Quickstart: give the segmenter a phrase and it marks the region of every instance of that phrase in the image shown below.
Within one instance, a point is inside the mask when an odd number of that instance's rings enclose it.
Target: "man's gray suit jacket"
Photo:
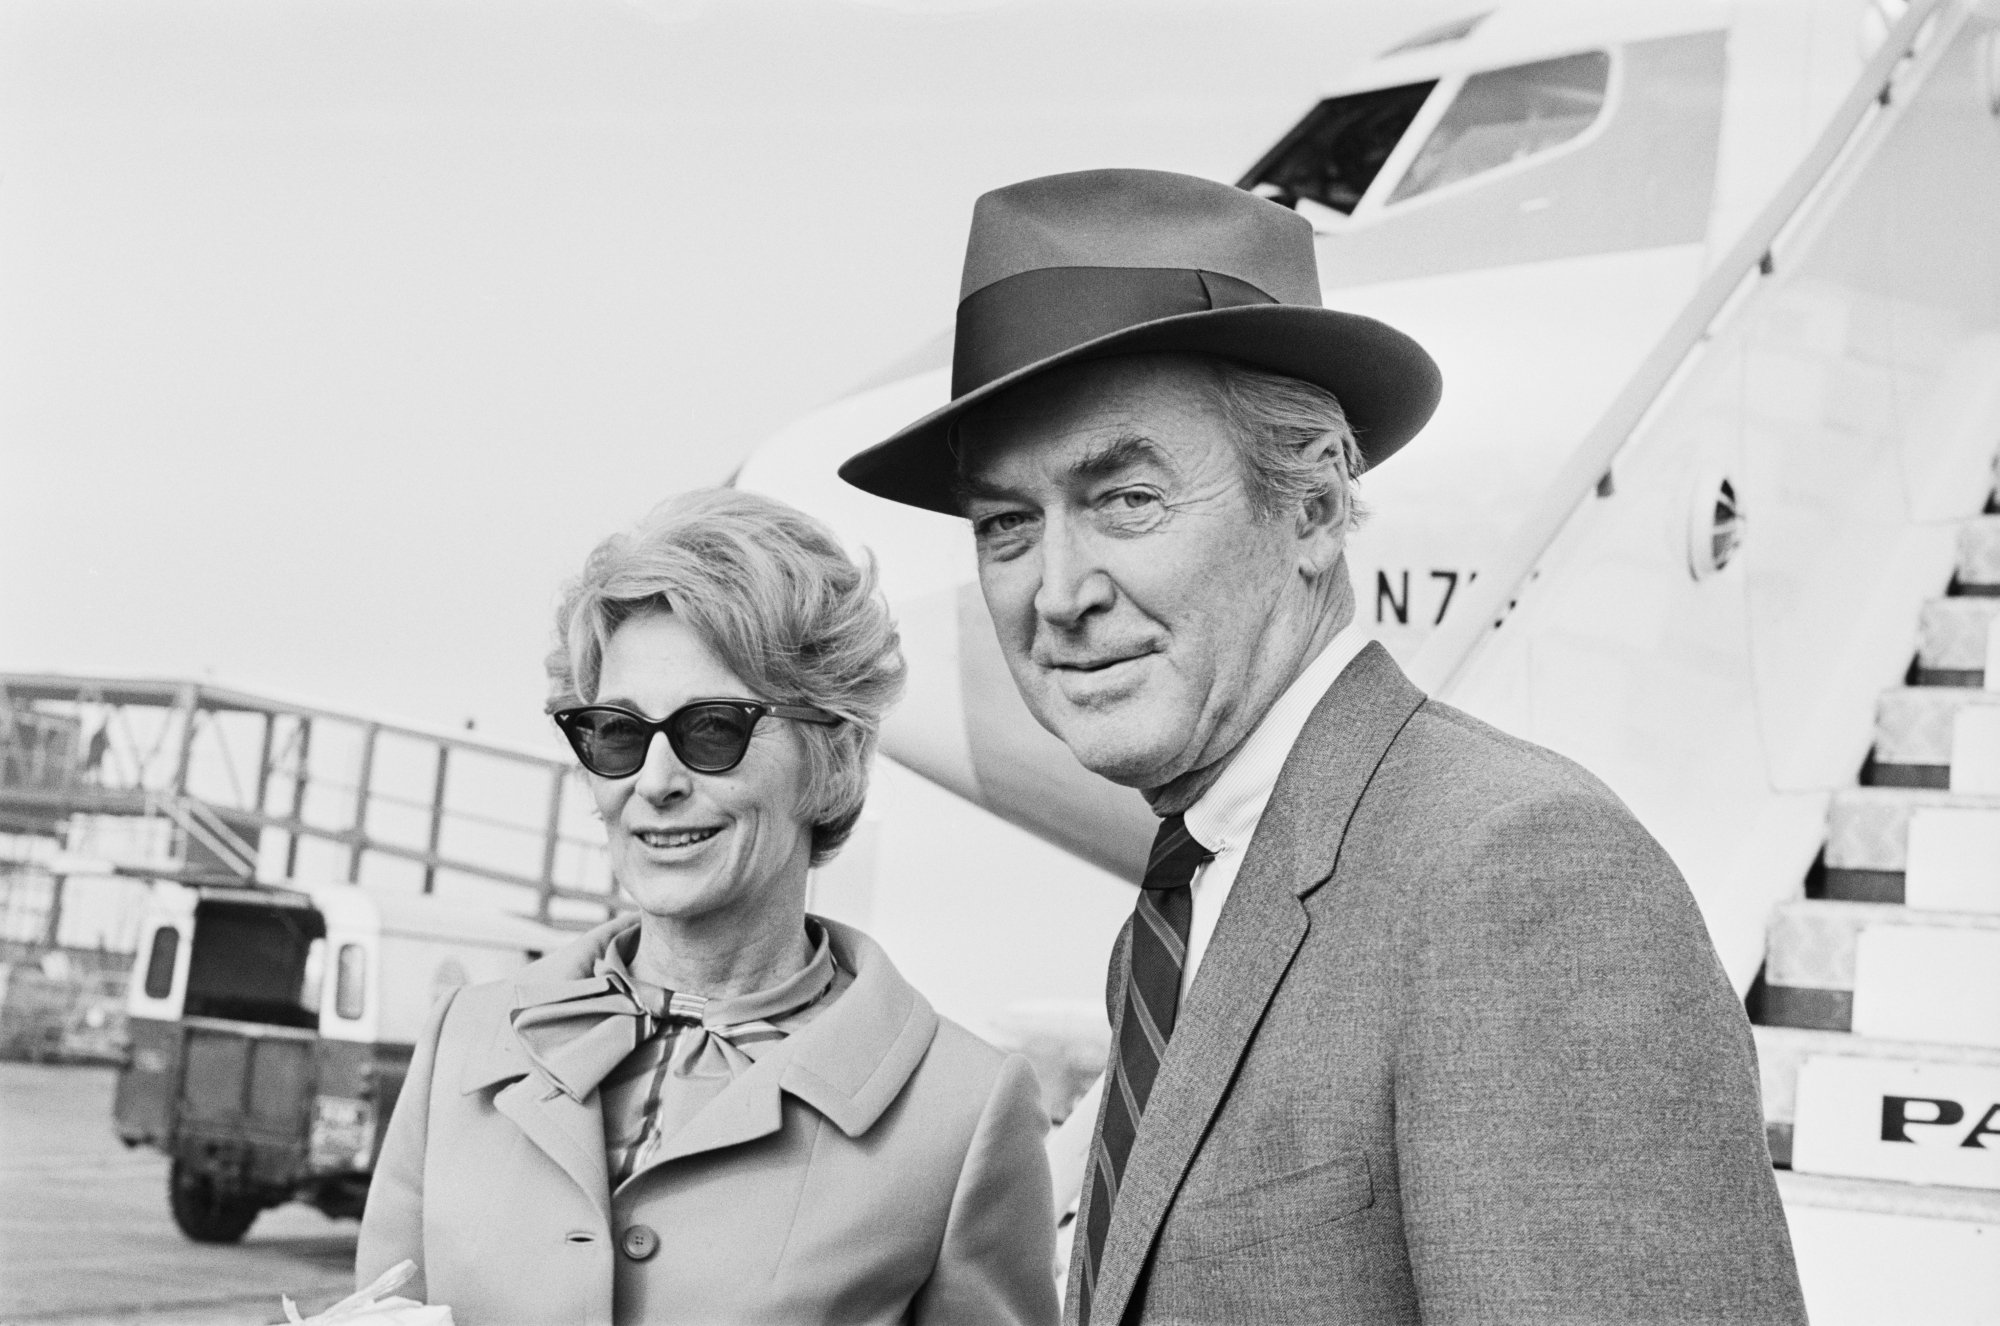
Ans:
[[[1296,1323],[1805,1322],[1804,1309],[1764,1136],[1751,1032],[1674,863],[1609,790],[1573,763],[1422,696],[1378,645],[1368,646],[1323,697],[1287,760],[1181,1013],[1127,1165],[1094,1287],[1092,1321]],[[1114,1021],[1126,942],[1122,935],[1111,962]],[[1068,1305],[1074,1322],[1084,1258],[1075,1257]]]

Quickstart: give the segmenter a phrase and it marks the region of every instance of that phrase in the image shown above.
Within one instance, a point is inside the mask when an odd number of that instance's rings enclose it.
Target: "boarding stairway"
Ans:
[[[1679,864],[1754,1026],[1768,1139],[1814,1323],[2000,1322],[2000,492],[2000,226],[2000,7],[1968,0],[1914,0],[1804,160],[1724,257],[1410,668],[1430,693],[1579,761],[1623,797]]]
[[[1960,529],[1955,570],[1944,594],[1922,605],[1907,684],[1883,692],[1876,704],[1874,745],[1856,786],[1832,796],[1824,847],[1797,900],[1781,904],[1770,919],[1764,973],[1748,999],[1758,1046],[1769,1142],[1789,1207],[1873,1212],[1923,1222],[1933,1236],[2000,1226],[2000,491]]]

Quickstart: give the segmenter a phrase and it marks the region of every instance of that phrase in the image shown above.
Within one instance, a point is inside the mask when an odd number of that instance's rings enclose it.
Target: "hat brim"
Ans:
[[[1440,400],[1442,381],[1438,366],[1415,340],[1385,324],[1363,315],[1293,304],[1258,304],[1187,313],[1136,325],[1080,344],[1017,369],[976,388],[841,464],[839,477],[861,490],[893,501],[957,515],[956,464],[947,440],[957,418],[1031,377],[1060,366],[1117,355],[1170,352],[1202,353],[1310,382],[1330,392],[1341,403],[1371,470],[1396,452],[1426,424]]]

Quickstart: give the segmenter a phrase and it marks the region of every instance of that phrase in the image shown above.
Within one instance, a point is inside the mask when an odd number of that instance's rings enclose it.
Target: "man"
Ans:
[[[1099,171],[1034,180],[986,195],[976,209],[958,321],[952,403],[842,467],[848,480],[882,496],[971,518],[983,590],[1010,668],[1032,712],[1096,773],[1142,790],[1163,820],[1143,890],[1111,961],[1113,1052],[1083,1197],[1066,1309],[1074,1322],[1803,1322],[1803,1309],[1762,1130],[1750,1030],[1673,863],[1605,786],[1574,765],[1424,697],[1357,628],[1343,545],[1356,517],[1353,480],[1422,428],[1440,391],[1436,367],[1415,343],[1377,322],[1320,308],[1310,226],[1289,210],[1216,183],[1146,171]]]

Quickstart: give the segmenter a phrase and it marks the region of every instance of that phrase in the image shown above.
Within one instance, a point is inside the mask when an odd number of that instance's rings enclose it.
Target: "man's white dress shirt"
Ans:
[[[1338,632],[1285,690],[1208,790],[1184,812],[1185,827],[1197,841],[1217,854],[1193,876],[1190,931],[1179,993],[1183,1004],[1283,766],[1316,705],[1370,637],[1353,621]]]

